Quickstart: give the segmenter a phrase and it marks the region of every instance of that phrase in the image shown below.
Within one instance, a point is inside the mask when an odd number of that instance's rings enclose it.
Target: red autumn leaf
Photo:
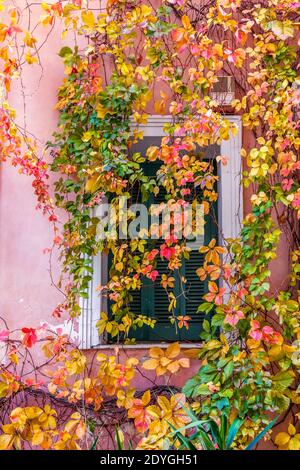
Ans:
[[[22,344],[26,347],[31,348],[37,341],[37,339],[36,330],[32,328],[28,328],[24,327],[23,329],[22,327]]]

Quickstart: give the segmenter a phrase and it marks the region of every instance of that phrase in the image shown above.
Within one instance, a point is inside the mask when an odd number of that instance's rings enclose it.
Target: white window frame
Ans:
[[[236,238],[239,236],[243,217],[243,193],[241,184],[242,166],[241,154],[242,136],[241,117],[234,115],[227,115],[226,118],[237,126],[237,134],[226,141],[222,141],[220,154],[229,157],[227,165],[220,165],[218,188],[219,197],[218,202],[218,221],[220,228],[220,232],[219,236],[221,241],[225,238]],[[110,347],[102,343],[96,327],[96,323],[99,319],[100,311],[103,310],[101,296],[95,289],[101,284],[101,280],[107,267],[107,262],[100,254],[93,259],[93,264],[94,274],[89,286],[88,299],[81,299],[81,315],[79,319],[79,343],[81,349],[88,349],[100,347]],[[170,116],[153,115],[149,119],[147,125],[138,127],[144,132],[144,136],[157,137],[164,136],[163,127],[165,123],[170,122]],[[143,348],[143,343],[133,346],[123,346],[130,348],[130,347]]]

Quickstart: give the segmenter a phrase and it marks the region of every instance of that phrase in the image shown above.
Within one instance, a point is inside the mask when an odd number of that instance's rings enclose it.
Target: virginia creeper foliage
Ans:
[[[29,30],[24,27],[28,9],[21,10],[13,3],[0,1],[3,17],[0,23],[0,75],[2,83],[0,115],[0,141],[1,161],[8,161],[32,179],[39,206],[46,214],[54,228],[53,245],[60,250],[62,270],[59,286],[66,298],[53,313],[57,318],[66,313],[75,321],[80,315],[79,297],[85,297],[92,277],[92,257],[100,253],[111,256],[112,262],[107,283],[97,288],[111,303],[111,315],[99,311],[98,333],[111,337],[116,343],[135,343],[134,334],[142,327],[155,329],[155,319],[131,311],[132,292],[140,290],[144,278],[153,282],[159,277],[158,260],[168,261],[168,274],[161,275],[161,284],[168,297],[170,321],[176,331],[189,328],[190,317],[184,312],[178,317],[174,314],[178,299],[173,293],[174,281],[183,262],[191,257],[187,239],[179,237],[175,225],[158,249],[151,248],[146,240],[98,239],[96,231],[99,220],[92,211],[107,198],[118,212],[120,196],[129,201],[137,186],[145,203],[151,194],[165,193],[165,203],[194,204],[200,199],[207,217],[218,199],[216,174],[213,163],[204,159],[201,150],[229,139],[239,131],[226,114],[240,115],[246,144],[241,150],[243,185],[252,196],[238,239],[225,239],[218,225],[219,238],[200,248],[205,260],[196,273],[209,286],[203,299],[199,298],[199,312],[207,315],[200,333],[201,347],[185,351],[177,341],[165,348],[150,348],[147,360],[139,360],[132,355],[126,360],[120,360],[118,345],[114,356],[96,353],[92,361],[61,331],[49,331],[48,325],[11,331],[5,326],[0,336],[7,359],[1,367],[0,398],[9,404],[3,418],[0,449],[22,448],[89,449],[102,432],[92,415],[103,412],[107,400],[111,398],[140,435],[131,445],[144,449],[180,448],[187,438],[199,449],[206,447],[190,431],[193,419],[211,419],[220,427],[225,416],[230,424],[237,418],[242,422],[232,446],[242,450],[277,415],[288,418],[286,431],[267,435],[281,449],[300,449],[299,418],[300,319],[299,314],[299,220],[300,216],[299,157],[300,142],[299,3],[282,0],[247,1],[241,0],[190,1],[184,0],[108,0],[99,10],[99,2],[62,1],[41,4],[38,26],[58,35],[57,24],[63,29],[62,37],[66,44],[58,52],[63,62],[65,75],[58,93],[56,108],[59,115],[58,128],[44,149],[39,148],[38,140],[18,125],[18,119],[9,103],[12,82],[20,80],[24,69],[40,61],[39,48],[48,46],[35,38],[36,24]],[[191,359],[199,361],[199,372],[185,384],[181,392],[156,396],[148,389],[142,394],[134,390],[134,376],[151,372],[168,384],[172,376],[189,367]],[[149,146],[145,155],[131,149],[143,138],[143,129],[152,114],[170,115],[160,146]],[[272,272],[279,245],[286,243],[291,272],[278,289],[272,285]],[[213,90],[223,75],[235,77],[235,99],[227,106],[215,98]],[[17,394],[46,389],[51,399],[42,406],[10,406]],[[54,398],[76,407],[65,421],[59,420]],[[34,349],[41,349],[45,357],[45,364],[34,364]],[[117,442],[127,447],[129,442],[120,423]],[[149,177],[144,170],[146,163],[158,164],[156,175]],[[217,166],[225,165],[231,155],[216,155]],[[55,180],[53,197],[49,177],[50,173]],[[58,221],[57,211],[66,215],[62,221]],[[71,48],[68,38],[78,38]],[[181,438],[175,431],[184,428]]]

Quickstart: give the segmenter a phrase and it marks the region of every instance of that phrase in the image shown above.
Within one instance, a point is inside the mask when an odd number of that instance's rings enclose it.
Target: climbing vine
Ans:
[[[54,228],[54,245],[60,248],[62,271],[58,286],[65,294],[65,301],[56,308],[55,317],[65,311],[73,318],[80,316],[80,299],[88,296],[88,286],[93,277],[93,257],[102,254],[112,260],[107,282],[97,288],[110,304],[110,312],[99,312],[98,330],[116,343],[134,343],[139,328],[156,329],[155,318],[131,311],[134,293],[139,292],[145,279],[152,283],[160,279],[169,303],[169,319],[176,331],[189,328],[190,317],[184,311],[179,317],[175,313],[179,297],[185,294],[186,279],[179,274],[183,262],[192,256],[187,233],[180,237],[178,220],[172,219],[172,229],[159,246],[148,242],[151,229],[166,234],[163,223],[150,227],[139,239],[119,236],[122,221],[117,221],[114,236],[99,238],[98,228],[101,223],[98,208],[108,200],[118,216],[123,210],[120,201],[132,202],[133,194],[138,193],[142,202],[148,204],[153,196],[163,195],[162,207],[202,203],[205,221],[212,220],[221,236],[200,247],[205,262],[196,268],[199,278],[207,283],[207,292],[199,301],[198,313],[207,315],[200,332],[201,348],[182,353],[178,342],[165,349],[152,348],[142,365],[132,356],[124,365],[114,356],[97,355],[99,369],[95,376],[87,372],[87,357],[75,347],[66,348],[53,337],[43,352],[49,357],[53,355],[60,364],[48,384],[49,393],[71,402],[82,401],[101,413],[103,394],[115,397],[117,406],[126,410],[126,415],[144,436],[136,446],[150,449],[186,446],[186,436],[178,437],[174,430],[182,429],[198,449],[206,446],[185,429],[195,419],[211,419],[219,426],[225,416],[231,424],[236,418],[242,420],[234,446],[242,450],[271,420],[270,414],[282,415],[281,421],[288,419],[288,430],[274,436],[279,448],[299,449],[299,340],[299,218],[300,212],[299,165],[299,85],[299,2],[269,0],[257,2],[220,0],[199,2],[164,0],[155,3],[129,0],[109,1],[104,8],[76,0],[40,5],[43,11],[38,24],[53,32],[58,21],[63,27],[63,39],[75,34],[75,46],[65,45],[58,51],[65,68],[65,77],[58,93],[59,126],[46,146],[50,163],[45,160],[36,140],[17,124],[14,112],[4,97],[1,112],[0,146],[2,161],[9,160],[24,173],[32,176],[39,207],[47,214]],[[234,239],[225,238],[214,214],[218,180],[213,161],[204,158],[205,149],[235,136],[239,129],[226,117],[230,111],[240,115],[246,144],[242,150],[243,168],[242,180],[250,200],[239,237]],[[25,426],[21,438],[43,448],[76,448],[81,438],[88,447],[94,428],[85,418],[83,407],[68,423],[57,441],[55,410],[29,408],[13,409],[0,437],[1,448],[22,447],[18,426]],[[9,93],[12,79],[22,77],[22,67],[39,61],[39,45],[33,31],[23,31],[20,11],[13,7],[8,10],[9,21],[0,25],[0,52],[4,94]],[[138,367],[167,378],[190,366],[190,357],[199,358],[199,372],[184,385],[182,394],[159,396],[154,405],[149,389],[140,397],[130,383]],[[145,154],[135,150],[144,137],[143,130],[152,114],[168,115],[161,144],[149,146]],[[0,335],[7,345],[13,371],[4,370],[2,397],[6,397],[19,388],[16,372],[15,345],[7,328]],[[291,273],[278,287],[271,281],[279,245],[286,243]],[[219,100],[215,91],[223,76],[232,76],[235,82],[235,99],[228,105]],[[22,328],[22,345],[28,352],[37,341],[35,329]],[[49,196],[49,173],[55,174],[54,199]],[[226,165],[230,155],[214,155],[217,166]],[[168,271],[160,277],[159,260],[167,261]],[[174,295],[174,283],[179,275],[181,288],[179,295]],[[62,209],[66,217],[60,225],[55,211]],[[150,177],[147,169],[151,165],[157,170]],[[68,376],[79,376],[70,386]],[[119,429],[117,442],[125,438]],[[75,427],[76,443],[70,437]],[[22,43],[22,55],[16,44]]]

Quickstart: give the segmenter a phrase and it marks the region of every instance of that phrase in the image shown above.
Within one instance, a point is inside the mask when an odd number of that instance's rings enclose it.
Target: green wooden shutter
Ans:
[[[156,323],[154,329],[147,326],[143,327],[131,332],[131,336],[138,341],[150,342],[161,341],[195,341],[199,340],[199,335],[202,329],[202,323],[204,319],[204,314],[197,312],[198,307],[203,301],[203,297],[207,291],[207,281],[201,281],[195,271],[204,264],[204,256],[196,250],[190,251],[190,258],[183,260],[181,269],[174,274],[169,272],[168,267],[168,261],[158,258],[157,267],[159,274],[155,282],[145,278],[143,281],[141,291],[131,291],[132,300],[130,304],[130,310],[137,315],[142,314],[156,319]],[[169,303],[167,295],[160,283],[162,274],[169,274],[175,277],[174,295],[178,298],[175,316],[183,315],[187,315],[191,317],[188,331],[186,328],[178,329],[175,325],[170,323],[170,313],[168,310]],[[208,244],[212,238],[217,238],[217,228],[215,222],[217,218],[217,202],[212,205],[212,213],[206,216],[204,244]],[[145,173],[149,176],[155,175],[157,168],[157,164],[147,164],[144,169]],[[158,203],[164,200],[164,195],[161,191],[157,198],[150,197],[148,203]],[[150,240],[151,248],[155,247],[159,249],[159,247],[163,242],[163,240]],[[135,190],[133,196],[134,202],[140,202],[140,191]],[[185,277],[186,281],[183,295],[180,280],[181,275]],[[136,194],[139,194],[138,201]]]
[[[169,303],[167,295],[160,283],[162,274],[168,274],[168,262],[159,258],[157,264],[157,268],[159,275],[154,283],[146,278],[140,293],[134,292],[134,299],[139,296],[140,302],[137,306],[136,300],[131,303],[131,310],[137,314],[141,313],[156,319],[154,330],[146,326],[137,330],[132,334],[137,340],[154,342],[157,341],[195,341],[199,340],[199,335],[202,330],[202,323],[204,319],[204,313],[197,313],[198,307],[203,301],[203,297],[207,291],[207,281],[201,281],[195,271],[204,264],[204,256],[197,251],[191,251],[189,260],[183,260],[181,269],[174,276],[176,280],[173,293],[177,298],[177,305],[175,311],[175,316],[184,315],[190,315],[189,328],[176,329],[175,325],[170,323],[170,313],[168,310]],[[213,231],[212,222],[207,221],[206,225],[207,231],[211,233]],[[184,276],[186,280],[184,287],[184,291],[180,286],[180,276]]]

